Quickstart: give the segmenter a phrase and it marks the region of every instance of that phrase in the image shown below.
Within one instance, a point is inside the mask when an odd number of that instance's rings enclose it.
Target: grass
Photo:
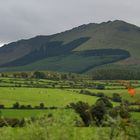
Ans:
[[[108,128],[88,127],[90,128],[84,127],[75,127],[76,120],[77,121],[82,123],[80,118],[74,111],[62,110],[64,111],[56,110],[51,117],[43,119],[39,119],[38,121],[34,123],[28,124],[23,128],[17,128],[5,127],[0,129],[0,139],[3,140],[46,140],[90,140],[94,138],[95,140],[99,140],[101,137],[101,133],[104,137],[108,138],[109,133],[109,129]],[[48,114],[52,113],[52,111],[49,111]],[[100,136],[99,134],[100,132]]]
[[[127,89],[115,89],[111,90],[113,89],[107,90],[101,90],[91,89],[90,91],[97,93],[103,92],[101,93],[103,93],[107,96],[112,97],[113,94],[116,93],[120,94],[121,97],[125,100],[127,100],[133,102],[138,101],[139,103],[140,99],[140,88],[136,88],[135,91],[136,91],[136,95],[133,97],[131,97],[128,93]]]
[[[36,117],[42,114],[45,114],[52,111],[49,110],[36,110],[38,109],[31,110],[23,109],[25,110],[19,109],[21,110],[17,109],[19,110],[14,109],[16,110],[11,109],[7,109],[5,110],[0,110],[1,112],[1,116],[5,117],[6,118],[25,118]],[[53,112],[57,111],[55,110],[53,111],[51,112]]]
[[[68,110],[64,109],[60,109],[48,110],[50,109],[46,110],[42,110],[36,109],[31,110],[23,109],[13,109],[15,110],[11,109],[8,109],[4,110],[6,109],[1,109],[0,111],[1,111],[0,115],[6,118],[20,118],[18,119],[24,118],[37,117],[42,115],[45,114],[47,115],[51,113],[52,114],[54,115],[55,114],[58,112],[62,112],[65,113],[65,112],[69,113],[73,113],[73,110],[71,109],[66,109]],[[136,112],[131,112],[131,117],[134,119],[139,120],[140,116],[140,113]],[[75,116],[75,113],[74,114]]]
[[[29,104],[33,106],[39,105],[41,102],[45,104],[45,106],[50,107],[55,106],[61,108],[52,110],[49,109],[45,110],[31,109],[33,110],[21,109],[2,109],[0,115],[6,118],[28,118],[33,117],[38,118],[45,114],[45,119],[39,119],[38,122],[29,124],[23,128],[17,128],[5,127],[0,129],[0,140],[93,140],[108,140],[111,132],[111,128],[107,127],[76,127],[75,124],[79,124],[82,125],[83,123],[79,115],[71,109],[61,109],[70,103],[75,102],[82,101],[87,102],[92,106],[98,98],[94,96],[80,94],[75,91],[79,91],[82,89],[74,89],[70,88],[66,89],[54,88],[44,88],[10,87],[0,87],[0,104],[4,104],[7,107],[11,107],[15,102],[19,102],[20,104],[27,105]],[[137,93],[135,97],[132,98],[122,86],[116,84],[116,81],[83,81],[88,83],[105,84],[108,89],[103,90],[91,89],[86,89],[96,93],[102,92],[106,95],[111,97],[113,93],[119,93],[123,99],[127,99],[130,101],[135,101],[140,100],[139,88],[139,84],[135,85]],[[10,86],[10,83],[13,82],[14,87],[15,82],[21,84],[22,86],[27,82],[31,84],[30,82],[38,83],[43,84],[58,83],[58,85],[67,85],[69,81],[61,81],[41,80],[29,79],[28,81],[24,79],[3,78],[1,82]],[[140,117],[140,113],[133,112],[131,113],[132,119],[138,121]],[[114,140],[124,140],[125,138],[122,132],[124,130],[116,130],[119,131],[119,136]],[[132,140],[136,140],[133,137]],[[81,84],[82,83],[76,83]],[[130,129],[132,128],[127,128]]]
[[[91,127],[76,127],[75,124],[78,120],[79,123],[82,123],[80,118],[74,111],[64,110],[57,110],[53,111],[48,111],[46,114],[46,116],[48,116],[48,114],[52,114],[52,116],[51,117],[46,117],[44,118],[40,117],[40,119],[33,123],[28,124],[23,128],[17,128],[5,127],[0,129],[0,140],[93,140],[109,140],[110,138],[111,130],[112,132],[111,128],[107,127],[95,127],[97,126]],[[115,128],[117,132],[119,132],[117,136],[112,140],[124,140],[126,137],[125,130],[118,130],[118,128]],[[131,127],[127,127],[127,130],[131,129]],[[132,137],[131,140],[136,140],[136,139]]]
[[[46,107],[47,106],[49,107],[54,106],[59,107],[63,107],[67,105],[72,102],[76,102],[81,101],[87,102],[90,104],[94,104],[97,98],[96,97],[92,97],[84,95],[83,95],[62,89],[52,89],[46,88],[48,89],[42,88],[12,88],[0,87],[0,104],[4,104],[6,108],[7,107],[12,107],[12,106],[15,102],[19,102],[20,104],[27,105],[29,104],[33,106],[39,105],[40,103],[44,103]]]
[[[131,115],[133,119],[135,119],[139,120],[140,118],[140,113],[138,112],[132,112]]]

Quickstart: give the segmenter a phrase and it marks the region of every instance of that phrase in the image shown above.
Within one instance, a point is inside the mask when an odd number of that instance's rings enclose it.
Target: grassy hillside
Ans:
[[[48,69],[54,71],[72,72],[83,73],[91,69],[101,65],[110,63],[118,61],[126,58],[129,57],[129,53],[126,51],[118,49],[101,49],[99,50],[85,51],[79,52],[75,52],[61,55],[57,56],[49,57],[38,61],[33,63],[22,66],[15,67],[1,68],[0,71],[22,71],[26,70],[30,71],[35,70],[41,70]],[[27,59],[22,59],[22,60],[18,62],[16,61],[12,63],[8,64],[10,65],[7,64],[7,66],[11,65],[11,66],[15,64],[19,65],[27,62],[28,63],[31,59],[28,62]],[[36,56],[35,54],[34,56]]]
[[[0,71],[7,71],[44,70],[62,71],[69,72],[86,73],[84,72],[91,71],[97,67],[99,68],[105,64],[108,69],[108,63],[111,68],[114,64],[118,67],[122,68],[123,66],[127,66],[128,68],[136,66],[139,67],[140,65],[140,28],[134,25],[121,21],[117,20],[115,21],[104,22],[100,24],[95,24],[93,23],[85,25],[80,26],[67,31],[50,36],[38,36],[34,38],[27,40],[23,40],[6,45],[0,49]],[[113,53],[117,51],[119,53]]]

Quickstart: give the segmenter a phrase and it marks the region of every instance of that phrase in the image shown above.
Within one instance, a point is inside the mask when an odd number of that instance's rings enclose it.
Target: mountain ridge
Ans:
[[[108,64],[112,62],[113,65],[118,65],[120,68],[122,64],[123,65],[133,67],[133,65],[140,65],[140,27],[120,20],[113,21],[103,22],[99,24],[95,23],[84,24],[82,25],[63,32],[48,36],[46,35],[41,35],[28,39],[23,39],[3,46],[0,50],[0,71],[4,71],[23,70],[49,70],[71,72],[75,72],[80,73],[81,71],[85,71],[89,67],[93,68],[97,66]],[[93,52],[97,50],[101,50],[101,54],[95,57],[95,55],[91,56],[91,55],[82,56],[83,53],[89,51]],[[112,49],[122,52],[121,53],[115,54],[113,53]],[[107,53],[106,54],[104,50],[112,52],[112,55]],[[69,48],[70,51],[65,54],[64,52]],[[37,57],[32,57],[36,54],[33,52],[36,52]],[[82,66],[82,61],[84,62],[84,66]],[[45,64],[42,67],[42,61]],[[61,61],[57,61],[57,60],[62,59]],[[85,40],[82,43],[82,39]],[[130,55],[124,55],[128,53]],[[89,60],[86,63],[85,60]],[[28,61],[23,64],[24,61]],[[39,61],[41,65],[39,67]],[[74,69],[70,67],[75,67]],[[78,65],[78,69],[76,65]],[[56,55],[49,55],[54,54]]]

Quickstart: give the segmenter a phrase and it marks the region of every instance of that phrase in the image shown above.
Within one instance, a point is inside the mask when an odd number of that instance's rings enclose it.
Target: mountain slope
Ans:
[[[117,20],[115,21],[104,22],[100,24],[95,24],[93,23],[85,25],[80,26],[64,32],[49,36],[38,36],[34,38],[27,40],[21,40],[17,42],[11,43],[0,48],[0,71],[6,71],[37,70],[50,70],[59,71],[74,72],[81,73],[94,70],[97,66],[99,68],[105,65],[110,67],[115,65],[117,67],[119,66],[120,68],[126,66],[127,68],[136,66],[140,67],[140,28],[134,25],[121,21]]]

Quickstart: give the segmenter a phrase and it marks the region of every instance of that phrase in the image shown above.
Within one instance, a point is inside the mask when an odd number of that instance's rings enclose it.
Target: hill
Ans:
[[[90,73],[98,69],[114,68],[127,69],[139,69],[140,63],[140,28],[134,25],[125,22],[123,21],[118,20],[112,21],[105,22],[98,24],[92,23],[85,25],[80,26],[67,31],[52,35],[48,36],[37,36],[33,38],[25,40],[20,40],[3,46],[0,50],[0,71],[19,71],[42,70],[48,70],[69,72],[84,73]]]

